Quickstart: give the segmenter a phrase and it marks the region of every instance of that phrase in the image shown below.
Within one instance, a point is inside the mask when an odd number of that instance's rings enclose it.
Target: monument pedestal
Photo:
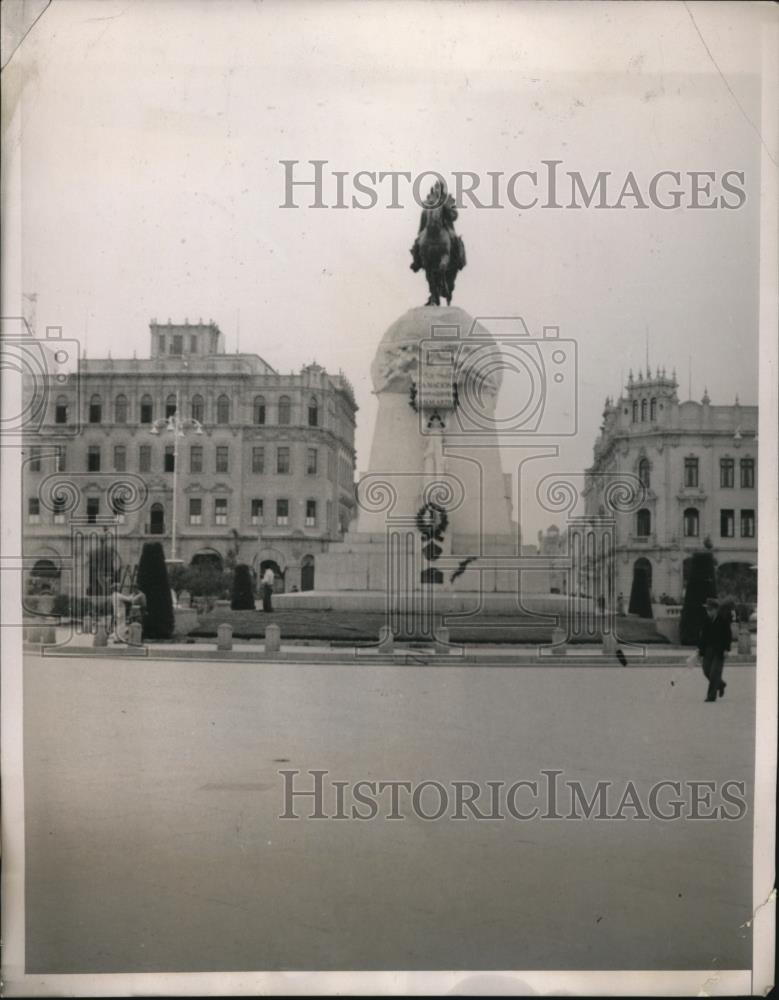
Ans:
[[[523,572],[520,584],[516,559],[522,554],[519,528],[511,519],[511,482],[502,472],[495,407],[500,386],[501,354],[490,333],[463,310],[455,307],[424,307],[409,310],[389,327],[380,343],[370,372],[379,406],[367,473],[360,482],[357,495],[359,513],[354,531],[317,558],[316,591],[283,597],[295,599],[294,606],[313,606],[319,593],[352,595],[337,603],[344,608],[358,595],[377,595],[368,603],[384,606],[386,596],[397,608],[433,592],[436,607],[444,610],[442,603],[476,610],[479,595],[501,595],[500,606],[517,613],[519,594],[550,595],[547,571]],[[424,581],[434,576],[443,582],[428,585]]]

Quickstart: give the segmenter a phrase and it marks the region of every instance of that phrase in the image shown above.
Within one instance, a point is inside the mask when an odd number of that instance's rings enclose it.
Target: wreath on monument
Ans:
[[[416,513],[416,527],[422,537],[431,540],[441,541],[447,529],[449,521],[445,508],[438,504],[428,501]]]

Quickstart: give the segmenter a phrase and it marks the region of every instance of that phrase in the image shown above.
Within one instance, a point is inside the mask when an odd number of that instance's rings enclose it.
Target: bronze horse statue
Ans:
[[[411,251],[413,259],[411,267],[414,272],[424,268],[429,290],[427,305],[439,306],[443,297],[450,306],[457,274],[465,265],[465,253],[463,241],[455,232],[454,223],[458,214],[453,197],[448,194],[445,183],[436,182],[424,202],[417,238]]]

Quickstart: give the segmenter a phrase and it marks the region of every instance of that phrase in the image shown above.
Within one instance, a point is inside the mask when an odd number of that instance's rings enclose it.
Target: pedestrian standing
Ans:
[[[263,612],[272,612],[272,597],[275,577],[272,569],[269,566],[264,573],[262,579],[262,585],[261,590],[262,594]]]
[[[718,696],[723,698],[726,685],[722,678],[725,653],[730,650],[732,641],[731,614],[729,607],[725,606],[720,607],[719,602],[713,598],[708,598],[704,606],[706,614],[701,628],[698,646],[698,651],[702,661],[703,672],[708,681],[707,702],[715,702]]]

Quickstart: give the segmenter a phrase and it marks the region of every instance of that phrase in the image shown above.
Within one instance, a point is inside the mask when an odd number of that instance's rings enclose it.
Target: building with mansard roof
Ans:
[[[186,564],[208,561],[222,566],[227,560],[248,563],[259,574],[271,566],[280,587],[310,589],[314,586],[317,555],[344,534],[354,514],[355,422],[357,408],[352,387],[344,374],[330,374],[314,362],[294,374],[281,374],[256,353],[225,354],[224,337],[215,323],[162,324],[150,322],[150,358],[81,359],[78,372],[46,386],[46,408],[41,428],[26,441],[24,471],[24,549],[29,575],[56,578],[69,566],[74,523],[115,534],[118,553],[124,567],[136,566],[144,541],[161,540],[167,557],[180,559]],[[176,415],[183,424],[178,435],[172,429]]]
[[[700,402],[689,400],[680,402],[676,377],[658,369],[655,374],[639,372],[637,379],[631,374],[619,400],[606,399],[601,429],[594,446],[594,460],[586,474],[585,499],[587,515],[606,513],[604,491],[615,476],[628,472],[642,485],[639,509],[616,514],[615,598],[621,591],[627,608],[635,574],[645,574],[655,602],[664,595],[679,602],[683,593],[688,557],[710,538],[720,575],[738,569],[748,574],[757,559],[757,405],[741,405],[737,397],[733,405],[713,405],[706,390]]]

